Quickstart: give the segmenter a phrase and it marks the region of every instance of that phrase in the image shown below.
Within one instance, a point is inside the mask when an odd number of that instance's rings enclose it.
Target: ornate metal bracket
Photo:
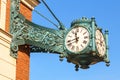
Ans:
[[[64,30],[56,30],[48,28],[35,24],[30,21],[26,19],[25,18],[22,14],[19,13],[19,0],[15,1],[16,0],[11,0],[11,20],[10,31],[13,36],[11,44],[11,54],[9,54],[15,58],[17,58],[17,56],[18,46],[21,45],[27,44],[31,45],[31,51],[38,51],[39,49],[39,52],[44,51],[56,53],[60,54],[64,52],[63,49],[63,44]]]

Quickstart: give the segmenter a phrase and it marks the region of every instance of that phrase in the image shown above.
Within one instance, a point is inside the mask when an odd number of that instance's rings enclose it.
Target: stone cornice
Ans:
[[[9,37],[10,38],[12,38],[12,35],[9,33],[0,28],[0,33],[1,33]]]
[[[11,42],[12,35],[8,33],[2,29],[0,27],[0,42],[1,40],[0,44],[1,44],[9,48],[11,46],[9,46]]]
[[[38,0],[21,0],[21,2],[31,9],[32,11],[36,5],[37,6],[40,2],[39,0]]]

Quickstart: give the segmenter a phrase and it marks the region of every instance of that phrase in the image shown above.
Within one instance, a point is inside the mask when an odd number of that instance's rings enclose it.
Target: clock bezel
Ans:
[[[89,29],[91,29],[87,27],[79,24],[77,24],[73,26],[65,33],[64,40],[64,47],[65,51],[67,51],[69,53],[81,54],[86,52],[90,49],[89,46],[90,48],[91,37],[91,33]],[[66,42],[65,42],[67,35],[72,29],[77,28],[78,27],[82,27],[86,29],[88,31],[89,35],[89,41],[85,48],[80,51],[76,52],[73,52],[69,50],[66,46]]]
[[[106,47],[107,47],[104,35],[101,30],[102,29],[97,28],[95,32],[95,42],[96,46],[95,44],[96,48],[96,51],[97,49],[98,56],[102,57],[106,55],[106,51],[107,51]],[[103,37],[104,38],[105,48],[106,49],[103,55],[100,54],[98,49],[97,46],[98,46],[96,42],[96,31],[99,30]]]

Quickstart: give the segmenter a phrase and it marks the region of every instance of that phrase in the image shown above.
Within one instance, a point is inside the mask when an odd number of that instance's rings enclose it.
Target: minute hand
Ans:
[[[70,42],[75,40],[76,41],[80,38],[78,37],[74,39],[68,41],[69,44],[69,42],[72,43]]]

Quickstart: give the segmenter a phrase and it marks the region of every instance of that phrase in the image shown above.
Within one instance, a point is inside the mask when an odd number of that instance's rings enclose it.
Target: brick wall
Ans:
[[[19,46],[18,56],[16,64],[16,80],[29,80],[29,69],[30,65],[29,67],[30,61],[30,50],[28,45],[22,45],[24,46]]]
[[[18,56],[16,64],[16,80],[29,80],[29,70],[30,64],[29,66],[30,62],[30,49],[28,45],[22,45],[24,46],[19,46]],[[32,14],[32,12],[28,7],[21,3],[20,6],[20,13],[24,15],[28,20],[31,20]]]
[[[7,1],[6,8],[6,22],[5,27],[6,25],[5,30],[7,32],[9,32],[10,27],[9,29],[10,23],[10,1],[11,0]]]
[[[32,18],[32,10],[22,3],[20,5],[20,12],[27,18],[25,19],[31,20]]]

